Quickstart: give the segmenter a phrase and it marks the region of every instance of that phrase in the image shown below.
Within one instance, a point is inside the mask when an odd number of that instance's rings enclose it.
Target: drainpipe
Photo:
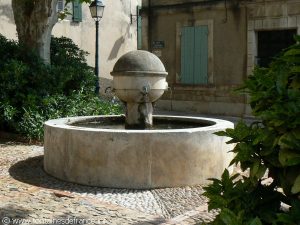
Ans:
[[[148,50],[151,51],[152,49],[151,50],[152,42],[152,13],[153,15],[152,11],[153,13],[152,9],[152,5],[151,0],[148,0]]]
[[[246,35],[246,60],[245,58],[246,64],[244,80],[246,80],[248,77],[248,73],[247,75],[248,69],[247,70],[248,66],[248,62],[247,58],[248,54],[248,35]],[[244,99],[244,114],[243,116],[244,118],[250,116],[247,113],[247,108],[249,96],[248,94],[245,94]],[[245,15],[246,19],[245,17],[246,25],[246,32],[248,32],[248,6],[246,2],[245,5]]]

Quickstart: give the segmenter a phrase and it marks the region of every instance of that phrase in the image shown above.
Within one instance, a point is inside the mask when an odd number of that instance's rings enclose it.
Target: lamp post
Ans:
[[[102,0],[95,0],[90,4],[89,8],[91,13],[92,18],[94,18],[96,27],[96,40],[95,59],[95,68],[96,82],[95,93],[98,94],[99,94],[100,87],[99,80],[99,22],[103,16],[104,8],[105,6]]]

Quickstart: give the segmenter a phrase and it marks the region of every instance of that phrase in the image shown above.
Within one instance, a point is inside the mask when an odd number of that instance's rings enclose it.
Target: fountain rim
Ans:
[[[153,115],[154,118],[167,119],[173,119],[187,120],[191,122],[195,121],[195,123],[200,122],[214,123],[214,124],[201,127],[190,128],[172,129],[167,129],[145,130],[126,130],[116,129],[94,128],[75,126],[69,123],[78,122],[94,118],[109,118],[126,117],[123,115],[100,115],[96,116],[86,116],[68,117],[50,120],[46,121],[44,125],[57,128],[71,130],[76,130],[90,132],[112,133],[145,134],[155,134],[160,133],[158,134],[171,133],[185,133],[206,131],[220,129],[224,128],[224,126],[232,125],[232,122],[226,120],[211,118],[204,117],[186,116],[160,115]]]

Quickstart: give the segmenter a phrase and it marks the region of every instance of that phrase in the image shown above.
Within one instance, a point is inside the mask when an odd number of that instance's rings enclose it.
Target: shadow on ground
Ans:
[[[9,169],[10,176],[18,181],[39,187],[53,190],[53,194],[59,197],[68,197],[72,198],[75,197],[72,193],[82,194],[82,196],[88,196],[92,198],[102,194],[117,194],[117,195],[125,193],[125,195],[137,194],[149,191],[149,190],[142,190],[109,188],[88,186],[68,182],[57,179],[46,173],[43,168],[43,156],[36,156],[14,163]],[[138,221],[135,225],[157,224],[161,224],[167,220],[165,219],[171,219],[193,209],[202,202],[203,205],[206,201],[197,190],[196,186],[187,193],[185,189],[178,188],[176,195],[180,201],[174,201],[174,192],[169,189],[163,189],[151,190],[152,193],[155,200],[162,210],[162,214],[159,214],[159,218],[150,221],[138,223]],[[190,202],[194,202],[197,198],[196,205]],[[131,208],[130,206],[125,208]],[[131,209],[135,210],[137,209],[133,208]],[[157,213],[152,215],[158,215]]]
[[[0,224],[2,225],[9,224],[13,224],[13,223],[17,224],[21,224],[22,223],[18,220],[25,219],[27,219],[32,212],[31,210],[25,209],[25,208],[13,205],[7,205],[5,206],[0,208]]]
[[[57,179],[49,175],[44,171],[43,166],[43,156],[36,156],[16,163],[9,168],[9,174],[15,179],[21,182],[47,189],[58,190],[57,194],[62,194],[62,196],[56,196],[59,197],[72,197],[72,193],[70,196],[64,196],[64,192],[59,191],[66,191],[75,192],[80,194],[84,194],[111,193],[111,194],[115,193],[145,191],[147,190],[139,190],[117,189],[106,188],[81,185],[67,182]],[[11,208],[13,207],[9,207],[5,209],[0,209],[4,214],[0,213],[0,218],[6,216],[13,218],[17,209]],[[160,224],[161,224],[167,221],[161,217],[156,219],[142,222],[138,222],[134,225]],[[78,220],[72,222],[72,224],[90,224],[88,218],[80,218],[72,217]],[[67,214],[54,219],[53,221],[64,221],[71,217]],[[30,212],[25,211],[21,213],[21,218],[26,218]]]
[[[46,173],[43,168],[43,156],[36,156],[38,157],[33,157],[16,163],[9,168],[9,174],[15,179],[21,182],[40,187],[51,189],[81,193],[89,193],[93,194],[102,193],[110,193],[135,192],[138,190],[118,189],[114,189],[110,188],[89,186],[72,183],[60,180],[53,177]],[[140,190],[141,192],[148,190]]]

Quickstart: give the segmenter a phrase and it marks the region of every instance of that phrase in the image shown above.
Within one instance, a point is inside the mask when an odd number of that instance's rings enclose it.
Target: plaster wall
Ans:
[[[11,0],[0,0],[0,34],[1,34],[7,37],[7,38],[17,40],[17,36],[16,25],[15,27],[13,12],[11,6]]]
[[[135,17],[132,24],[130,22],[130,14],[136,15],[136,6],[141,4],[139,0],[120,0],[118,1],[105,1],[106,6],[104,11],[104,15],[100,22],[99,36],[99,44],[100,72],[99,70],[101,91],[104,91],[105,87],[110,85],[110,81],[112,78],[110,74],[117,59],[122,55],[129,51],[137,49],[137,27]],[[95,21],[91,18],[88,4],[82,4],[82,22],[73,22],[68,18],[57,23],[53,29],[52,34],[57,37],[64,36],[71,38],[79,47],[90,53],[87,59],[89,65],[94,66],[95,64]],[[11,6],[11,0],[0,0],[0,33],[8,38],[17,40],[17,34]]]

